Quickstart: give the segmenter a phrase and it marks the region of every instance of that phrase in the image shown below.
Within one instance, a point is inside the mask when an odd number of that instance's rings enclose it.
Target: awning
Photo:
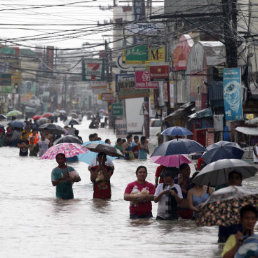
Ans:
[[[258,136],[258,127],[253,127],[255,128],[251,127],[236,127],[236,131],[237,131],[239,132],[247,135]]]
[[[165,119],[174,118],[180,116],[185,113],[188,109],[191,110],[194,106],[195,104],[191,102],[187,102],[175,111],[170,114],[166,117],[165,118]]]
[[[210,108],[206,108],[206,109],[201,110],[194,113],[189,116],[188,115],[189,119],[198,119],[202,118],[211,117],[213,116],[212,112]]]

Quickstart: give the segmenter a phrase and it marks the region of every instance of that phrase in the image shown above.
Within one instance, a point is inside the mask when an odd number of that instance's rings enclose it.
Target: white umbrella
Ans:
[[[199,184],[200,185],[204,185],[217,186],[222,184],[226,184],[228,181],[228,176],[230,172],[235,171],[241,174],[243,179],[251,177],[255,175],[257,171],[257,168],[249,163],[242,160],[236,159],[222,159],[211,163],[205,166],[195,178],[193,179],[193,183]]]

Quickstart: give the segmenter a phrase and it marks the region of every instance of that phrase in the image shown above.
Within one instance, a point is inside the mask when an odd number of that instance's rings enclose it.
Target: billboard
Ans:
[[[52,46],[47,46],[47,50],[45,51],[47,51],[46,55],[47,65],[48,69],[51,71],[53,70],[54,58],[54,47]]]
[[[145,64],[146,61],[148,61],[148,48],[146,45],[143,45],[139,46],[131,47],[123,51],[124,58],[123,58],[126,64]]]
[[[149,90],[147,89],[136,89],[135,86],[135,74],[116,74],[116,91],[119,99],[133,98],[142,97],[148,97],[149,95]]]
[[[90,88],[93,89],[107,89],[107,82],[105,81],[90,81]]]
[[[165,54],[166,54],[165,50],[165,46],[161,46],[157,47],[149,47],[148,57],[148,61],[151,62],[165,62],[165,58],[166,58]]]
[[[226,120],[234,121],[235,120],[243,120],[242,98],[241,83],[241,72],[240,68],[224,68],[223,73],[223,88],[224,104],[225,116]]]
[[[158,87],[158,82],[152,81],[150,81],[150,73],[147,71],[136,71],[135,74],[135,88],[140,89],[152,88],[157,89]]]
[[[104,73],[104,68],[103,59],[83,59],[82,62],[82,80],[91,81],[103,81]]]
[[[151,79],[168,79],[169,77],[169,65],[164,63],[162,64],[156,63],[158,64],[152,63],[154,64],[150,63],[150,75]]]

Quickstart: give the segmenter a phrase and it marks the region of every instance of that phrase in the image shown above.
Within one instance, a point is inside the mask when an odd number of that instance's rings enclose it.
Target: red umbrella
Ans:
[[[41,116],[40,115],[36,115],[32,117],[33,120],[37,120],[41,118]]]
[[[43,117],[47,118],[45,117],[50,117],[54,115],[51,113],[45,113],[41,116]]]

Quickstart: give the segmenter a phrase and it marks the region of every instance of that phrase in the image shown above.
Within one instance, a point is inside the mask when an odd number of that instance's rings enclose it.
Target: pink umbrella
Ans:
[[[76,156],[80,154],[88,152],[88,150],[86,147],[76,143],[61,143],[51,147],[45,152],[41,158],[42,159],[55,159],[55,158],[58,153],[62,153],[65,154],[66,159],[67,158]]]
[[[184,155],[182,154],[178,154],[180,155],[176,155],[160,156],[152,156],[151,158],[155,164],[156,163],[167,167],[179,167],[181,164],[186,163],[191,163],[191,160]]]

